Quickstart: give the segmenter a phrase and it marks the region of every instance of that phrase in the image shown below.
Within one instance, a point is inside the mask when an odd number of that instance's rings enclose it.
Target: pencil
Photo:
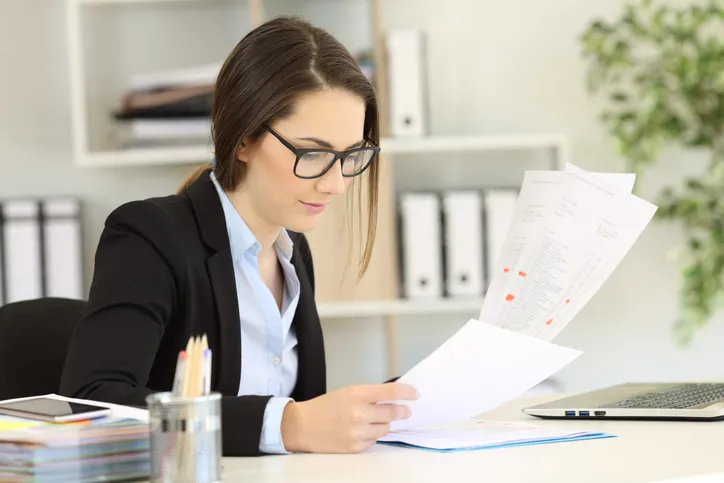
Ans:
[[[180,396],[181,394],[183,384],[183,380],[185,373],[185,361],[187,356],[187,352],[185,350],[180,352],[178,357],[172,392],[174,396]]]
[[[201,375],[199,391],[200,395],[207,395],[209,391],[211,371],[211,352],[208,347],[208,342],[207,335],[203,334],[201,341],[201,354],[200,365]]]
[[[188,397],[188,392],[191,374],[192,364],[191,364],[193,355],[194,339],[191,337],[187,343],[186,350],[187,355],[184,369],[182,386],[179,394],[183,397]]]

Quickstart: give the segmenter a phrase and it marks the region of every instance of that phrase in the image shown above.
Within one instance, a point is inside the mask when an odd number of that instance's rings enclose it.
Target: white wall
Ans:
[[[593,17],[617,15],[625,2],[621,0],[559,0],[551,3],[532,0],[456,0],[442,3],[434,0],[385,0],[386,28],[421,28],[428,32],[432,128],[434,134],[457,133],[563,132],[572,140],[572,161],[588,170],[621,171],[625,165],[617,159],[596,117],[600,104],[585,93],[584,67],[576,38]],[[652,223],[601,290],[555,342],[583,350],[585,355],[558,375],[565,388],[574,391],[626,380],[643,379],[668,380],[724,376],[724,358],[719,350],[724,339],[724,323],[719,316],[710,327],[700,332],[691,348],[683,351],[674,344],[671,328],[675,318],[678,286],[678,267],[666,257],[682,238],[676,227]],[[691,154],[669,153],[656,170],[645,177],[640,195],[653,202],[660,187],[680,180],[687,164],[690,173],[702,164]],[[432,319],[407,321],[399,340],[419,338],[423,332],[428,343],[416,343],[404,350],[405,368],[424,353],[423,347],[451,332],[461,319],[449,323]]]
[[[623,0],[560,0],[554,4],[532,0],[484,1],[383,0],[385,23],[389,28],[420,27],[429,32],[432,127],[434,134],[461,133],[561,132],[571,137],[573,160],[587,170],[620,171],[624,165],[616,159],[596,119],[596,103],[584,92],[583,67],[575,38],[592,16],[617,12]],[[91,271],[93,251],[107,213],[125,200],[166,194],[174,190],[189,167],[170,167],[82,170],[71,162],[68,89],[62,1],[56,0],[0,0],[0,197],[68,192],[82,196],[87,202],[85,239],[88,256],[87,274]],[[559,375],[566,389],[578,390],[624,380],[645,379],[707,378],[724,375],[724,360],[717,351],[724,338],[724,322],[719,319],[699,334],[693,346],[686,351],[675,347],[670,329],[675,316],[678,278],[676,266],[665,257],[681,238],[675,227],[652,224],[603,288],[556,341],[585,351],[581,358]],[[384,330],[379,320],[325,322],[330,386],[379,380],[385,377]],[[410,367],[465,321],[468,315],[400,319],[398,337],[402,370]],[[644,182],[641,193],[650,200],[662,185],[678,181],[686,164],[695,169],[691,154],[671,154]]]

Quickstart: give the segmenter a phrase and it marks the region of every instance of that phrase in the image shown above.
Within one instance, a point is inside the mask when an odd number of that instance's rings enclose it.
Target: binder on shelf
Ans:
[[[75,298],[79,299],[83,297],[80,202],[72,198],[56,198],[44,200],[42,206],[44,272],[45,287],[44,294],[51,297]]]
[[[400,200],[401,250],[403,285],[403,292],[407,298],[421,298],[442,297],[443,289],[441,216],[439,196],[435,193],[403,193]]]
[[[4,305],[7,298],[6,291],[6,279],[5,268],[4,268],[6,264],[5,259],[4,236],[4,213],[2,208],[2,204],[0,202],[0,306]]]
[[[388,85],[390,101],[390,134],[394,137],[421,137],[428,134],[427,104],[427,88],[425,62],[426,53],[424,32],[416,30],[392,30],[386,34]]]
[[[3,254],[4,292],[5,296],[3,302],[8,303],[41,297],[43,293],[42,270],[43,263],[42,259],[40,215],[39,203],[35,200],[18,199],[2,202],[3,221]]]
[[[442,196],[444,227],[445,265],[445,285],[447,295],[451,297],[464,296],[482,296],[484,289],[484,259],[482,195],[479,191],[469,190],[462,191],[445,191]]]
[[[497,262],[503,247],[511,221],[513,217],[519,190],[511,188],[502,188],[498,189],[486,189],[484,202],[485,208],[486,260],[486,276],[489,281],[497,267]]]

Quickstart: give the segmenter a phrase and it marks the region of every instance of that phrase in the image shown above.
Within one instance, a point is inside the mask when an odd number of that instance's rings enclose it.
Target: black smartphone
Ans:
[[[58,423],[79,421],[93,419],[111,415],[111,409],[102,406],[84,403],[71,402],[42,396],[40,396],[11,402],[0,403],[0,414],[35,420]]]

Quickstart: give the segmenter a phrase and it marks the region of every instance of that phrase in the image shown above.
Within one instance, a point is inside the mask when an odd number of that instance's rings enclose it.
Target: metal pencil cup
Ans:
[[[193,398],[182,398],[169,392],[150,394],[147,399],[149,411],[151,479],[151,483],[212,483],[221,482],[221,455],[222,451],[221,426],[221,395],[217,393]]]

